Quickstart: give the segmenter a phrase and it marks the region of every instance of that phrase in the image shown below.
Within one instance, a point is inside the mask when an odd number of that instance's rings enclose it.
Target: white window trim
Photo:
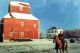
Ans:
[[[21,22],[21,27],[24,27],[24,22]]]
[[[13,32],[9,32],[9,36],[13,36]]]
[[[33,27],[36,27],[36,24],[34,24]]]
[[[22,32],[20,33],[21,37],[24,37],[24,32]]]
[[[20,6],[20,11],[24,10],[23,9],[23,6],[21,4]]]

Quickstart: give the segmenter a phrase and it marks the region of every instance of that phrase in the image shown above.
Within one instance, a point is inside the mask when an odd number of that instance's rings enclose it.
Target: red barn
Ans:
[[[2,18],[2,24],[3,22],[2,28],[3,26],[3,32],[2,30],[3,34],[3,40],[10,40],[8,41],[15,39],[28,39],[26,38],[35,39],[39,39],[39,19],[34,16],[31,14],[30,13],[30,7],[29,3],[19,2],[11,1],[9,6],[10,10],[9,8],[9,13]]]

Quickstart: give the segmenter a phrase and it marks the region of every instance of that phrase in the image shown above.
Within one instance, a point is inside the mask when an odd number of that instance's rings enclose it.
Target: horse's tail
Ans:
[[[64,48],[66,51],[68,53],[68,43],[65,39],[65,48]]]
[[[68,42],[65,40],[66,47],[68,47]]]

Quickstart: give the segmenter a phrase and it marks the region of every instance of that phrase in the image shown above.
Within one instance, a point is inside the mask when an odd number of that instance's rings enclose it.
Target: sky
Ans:
[[[80,29],[80,0],[19,0],[20,1],[25,2],[29,2],[31,7],[31,14],[32,14],[37,17],[40,21],[40,30],[41,30],[45,31],[53,26],[64,29],[64,30],[67,29],[65,30],[76,29]],[[9,4],[8,0],[0,0],[0,18],[3,18],[8,12],[8,2]],[[17,0],[15,0],[17,1],[19,1]]]

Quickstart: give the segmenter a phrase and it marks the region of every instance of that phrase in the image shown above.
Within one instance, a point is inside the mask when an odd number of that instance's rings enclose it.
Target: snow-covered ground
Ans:
[[[56,44],[51,41],[53,40],[50,41],[46,39],[40,39],[42,40],[37,40],[26,42],[14,42],[4,43],[0,43],[0,53],[55,53],[55,48],[54,50],[55,45]],[[80,53],[80,43],[68,43],[68,47],[69,45],[68,49],[68,53]]]

